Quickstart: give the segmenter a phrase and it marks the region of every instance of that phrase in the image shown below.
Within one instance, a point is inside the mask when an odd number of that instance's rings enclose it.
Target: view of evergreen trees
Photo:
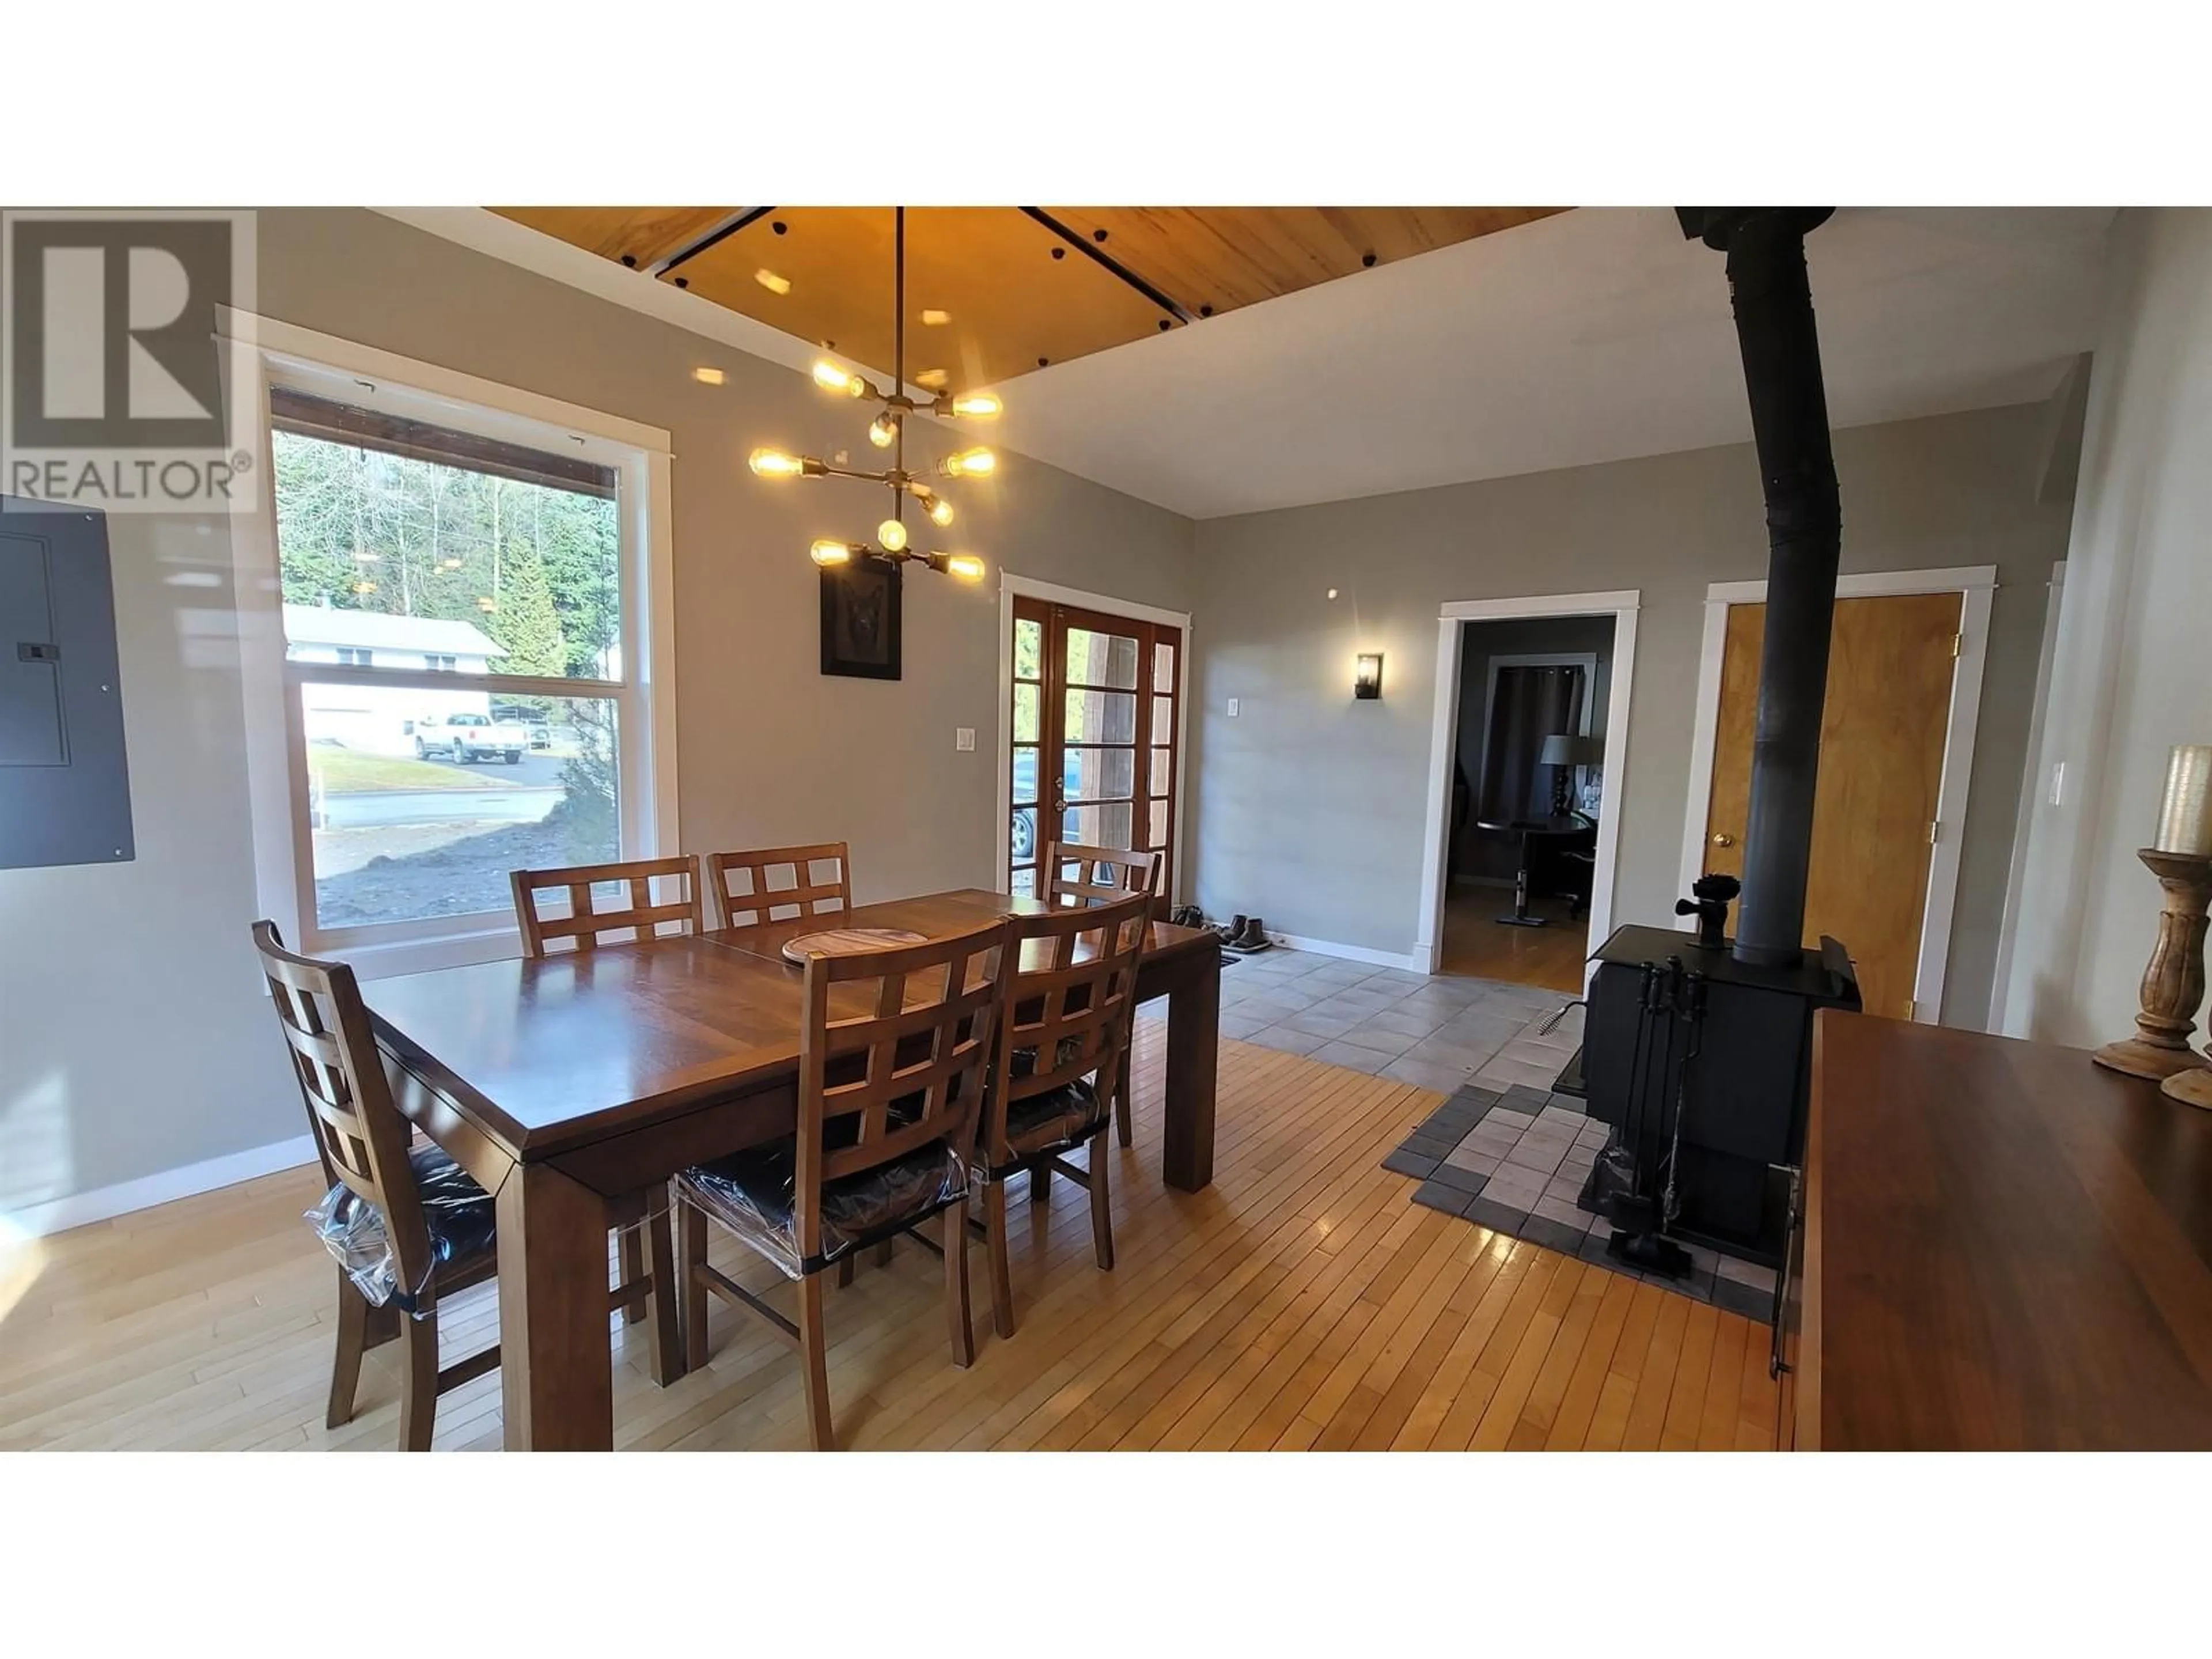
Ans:
[[[275,437],[276,481],[284,601],[472,623],[506,647],[496,672],[598,678],[607,672],[619,620],[617,507],[614,501],[279,431]]]

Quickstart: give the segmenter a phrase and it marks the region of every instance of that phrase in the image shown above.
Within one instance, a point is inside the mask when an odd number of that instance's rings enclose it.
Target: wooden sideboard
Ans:
[[[2155,1085],[2103,1071],[2079,1050],[1826,1010],[1817,1015],[1802,1224],[1785,1285],[1778,1343],[1784,1363],[1780,1442],[1800,1449],[2212,1449],[2212,1115],[2163,1097]]]

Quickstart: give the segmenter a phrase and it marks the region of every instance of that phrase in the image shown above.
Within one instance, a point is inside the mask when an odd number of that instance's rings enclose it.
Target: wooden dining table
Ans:
[[[605,1449],[612,1445],[612,1372],[606,1310],[608,1204],[655,1189],[684,1168],[795,1132],[803,973],[781,956],[786,940],[829,926],[907,930],[934,938],[1045,906],[1037,900],[964,890],[862,906],[839,915],[447,968],[372,981],[363,990],[399,1109],[495,1198],[505,1444],[510,1449]],[[1212,1182],[1221,957],[1212,933],[1156,922],[1139,970],[1139,1000],[1169,1000],[1162,1171],[1170,1187],[1196,1192]],[[681,1345],[665,1343],[663,1383],[673,1380]]]

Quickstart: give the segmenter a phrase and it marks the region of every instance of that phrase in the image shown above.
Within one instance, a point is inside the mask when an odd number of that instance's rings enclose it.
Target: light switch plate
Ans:
[[[956,728],[956,750],[961,752],[973,751],[975,747],[975,728],[961,726]]]
[[[1234,697],[1227,699],[1227,716],[1231,718],[1238,717],[1240,711],[1240,699]]]

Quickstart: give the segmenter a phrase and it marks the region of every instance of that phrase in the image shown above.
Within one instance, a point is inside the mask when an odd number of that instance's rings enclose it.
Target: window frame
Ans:
[[[299,687],[305,684],[483,690],[489,695],[609,699],[617,722],[619,857],[661,857],[677,843],[671,454],[667,432],[321,333],[222,310],[221,331],[255,342],[256,385],[231,391],[256,398],[264,455],[272,455],[270,390],[279,386],[462,432],[591,459],[617,472],[623,678],[615,680],[508,675],[430,667],[368,666],[289,660],[283,626],[272,465],[262,467],[257,500],[232,518],[243,700],[258,903],[299,950],[348,961],[366,978],[520,955],[522,938],[510,910],[325,928],[315,922],[310,799]]]

